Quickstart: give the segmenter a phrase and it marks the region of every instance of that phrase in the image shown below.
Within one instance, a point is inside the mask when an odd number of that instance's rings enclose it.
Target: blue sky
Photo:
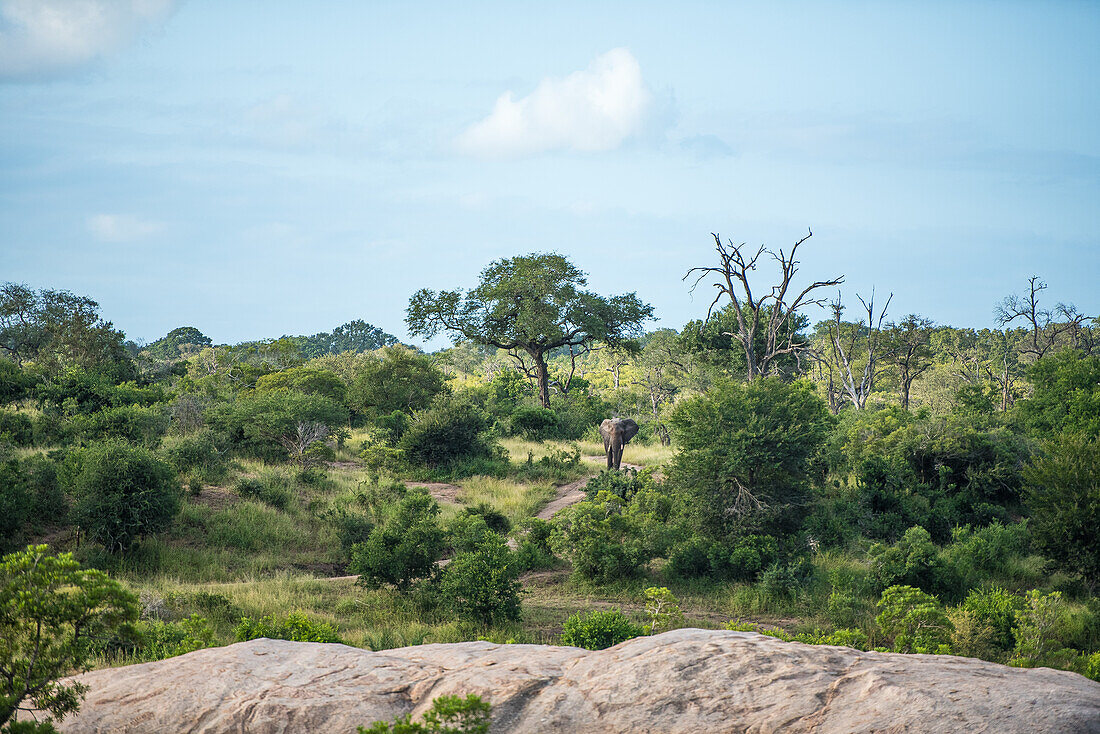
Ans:
[[[711,233],[784,248],[812,227],[815,235],[801,250],[805,277],[846,275],[845,294],[894,291],[891,317],[916,311],[941,323],[989,327],[995,303],[1038,273],[1049,283],[1047,302],[1070,301],[1088,314],[1100,313],[1100,43],[1100,4],[1087,2],[543,3],[234,2],[149,0],[0,0],[0,278],[90,295],[129,337],[152,341],[178,325],[194,325],[219,342],[322,331],[359,317],[405,339],[404,308],[415,289],[469,287],[491,259],[535,251],[562,251],[590,275],[590,287],[604,295],[633,291],[655,306],[661,325],[676,328],[706,312],[707,295],[690,296],[680,278],[690,266],[713,264]]]

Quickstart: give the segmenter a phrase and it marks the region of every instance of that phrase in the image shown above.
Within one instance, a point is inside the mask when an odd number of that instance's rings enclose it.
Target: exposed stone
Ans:
[[[493,703],[493,732],[854,732],[1100,732],[1100,685],[1076,674],[1046,669],[1025,670],[959,657],[866,653],[846,648],[787,643],[754,633],[684,629],[628,641],[608,650],[591,652],[575,648],[478,642],[427,645],[377,652],[330,644],[261,640],[204,650],[164,661],[92,672],[78,677],[91,688],[79,713],[63,721],[62,731],[73,734],[88,732],[354,732],[357,726],[425,710],[436,696],[476,693]]]

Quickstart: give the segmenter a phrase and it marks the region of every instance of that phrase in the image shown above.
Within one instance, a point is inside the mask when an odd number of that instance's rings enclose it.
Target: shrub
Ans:
[[[446,376],[433,362],[431,357],[418,353],[404,346],[391,346],[385,348],[379,356],[368,356],[363,360],[348,392],[348,405],[361,414],[391,414],[398,410],[408,413],[427,408],[436,397],[447,393]]]
[[[656,634],[679,626],[683,619],[683,614],[677,599],[667,587],[648,587],[644,592],[646,603],[646,611],[649,618],[648,624],[644,627],[646,634]]]
[[[95,441],[110,438],[120,439],[152,448],[158,444],[168,429],[169,417],[164,404],[156,404],[151,406],[127,405],[105,408],[96,412],[76,414],[72,420],[73,428],[77,434],[87,440]]]
[[[213,433],[208,430],[189,435],[165,437],[159,453],[180,475],[192,472],[199,478],[208,483],[216,482],[225,477],[227,472],[227,463],[215,444]]]
[[[29,417],[19,412],[0,410],[0,441],[5,439],[17,446],[30,446],[34,439],[33,424]]]
[[[685,541],[674,548],[670,555],[666,569],[673,575],[680,578],[691,578],[709,575],[711,568],[710,554],[712,543],[706,539],[696,536]]]
[[[556,563],[557,559],[552,550],[550,541],[554,526],[542,519],[532,518],[523,522],[518,548],[516,552],[516,564],[520,570],[524,571],[544,569],[553,567]]]
[[[635,576],[646,557],[645,549],[638,539],[636,529],[630,519],[621,514],[621,505],[616,511],[611,502],[599,503],[581,502],[557,514],[552,522],[558,531],[553,540],[555,550],[568,557],[573,565],[573,574],[581,580],[606,583]]]
[[[491,456],[493,452],[486,433],[488,426],[485,418],[475,406],[449,397],[437,400],[430,408],[414,413],[409,425],[396,446],[404,452],[404,457],[411,462],[431,467],[435,467],[451,464],[463,459]]]
[[[372,587],[387,583],[400,590],[407,590],[413,581],[430,576],[443,550],[443,533],[436,519],[440,506],[425,492],[411,492],[399,502],[395,516],[372,530],[366,542],[352,546],[352,559],[349,570],[360,575],[363,582]]]
[[[601,611],[596,610],[585,614],[578,613],[571,616],[565,621],[561,640],[562,644],[593,650],[605,649],[631,638],[642,636],[646,633],[643,628],[630,620],[619,610]]]
[[[882,588],[895,585],[912,585],[934,594],[940,594],[957,599],[961,594],[964,583],[957,569],[942,559],[927,530],[919,526],[914,526],[906,531],[901,540],[895,545],[875,544],[870,550],[874,575]]]
[[[531,439],[543,439],[552,437],[557,434],[558,422],[556,414],[548,408],[532,406],[524,406],[517,409],[512,413],[511,422],[513,433]]]
[[[1045,595],[1036,589],[1027,592],[1023,608],[1016,612],[1014,632],[1016,642],[1013,654],[1013,664],[1029,667],[1046,663],[1050,655],[1064,647],[1063,642],[1067,614],[1066,605],[1060,592],[1052,592]]]
[[[883,633],[894,639],[894,651],[908,653],[949,654],[953,625],[937,598],[911,586],[897,585],[886,589],[877,605],[879,612],[876,621]]]
[[[1045,444],[1043,453],[1024,472],[1027,488],[1026,500],[1031,512],[1030,524],[1037,546],[1062,569],[1071,574],[1079,574],[1091,588],[1100,583],[1100,545],[1097,541],[1097,530],[1100,524],[1100,438],[1087,439],[1083,436],[1064,435]]]
[[[234,631],[237,641],[245,641],[260,638],[280,639],[303,642],[341,643],[341,638],[330,624],[313,620],[301,611],[294,611],[281,621],[277,621],[274,616],[266,616],[258,620],[243,616]]]
[[[95,570],[82,570],[69,553],[50,557],[47,545],[38,545],[0,558],[0,664],[0,715],[0,726],[4,726],[18,711],[30,709],[25,702],[50,717],[61,718],[77,709],[87,687],[77,683],[62,684],[58,680],[75,670],[82,670],[94,649],[91,641],[125,631],[138,617],[137,598],[103,573]]]
[[[990,643],[1003,650],[1011,650],[1014,645],[1013,628],[1017,615],[1023,609],[1023,601],[1018,595],[996,585],[984,590],[972,589],[960,607],[974,614],[975,620],[979,625],[984,625],[990,627]]]
[[[617,497],[625,502],[630,502],[634,496],[641,488],[652,484],[652,478],[651,473],[643,473],[640,478],[637,470],[628,469],[624,470],[610,470],[602,471],[590,480],[585,489],[588,500],[592,501],[600,491],[605,491]]]
[[[239,477],[233,488],[243,498],[257,500],[277,509],[286,509],[293,501],[296,495],[294,479],[285,469],[272,468],[262,470],[259,477]]]
[[[487,734],[490,726],[491,705],[476,695],[468,695],[465,699],[455,696],[443,696],[433,699],[432,707],[422,715],[423,723],[411,722],[411,713],[398,717],[391,723],[375,721],[370,728],[358,727],[357,734]]]
[[[180,506],[180,491],[172,468],[147,449],[131,446],[116,439],[71,452],[62,465],[61,477],[75,498],[71,516],[74,523],[92,540],[111,552],[126,551],[141,537],[167,529]]]
[[[14,550],[22,541],[24,528],[30,518],[32,509],[32,495],[25,475],[18,460],[10,458],[6,460],[0,460],[0,551]]]
[[[459,615],[486,626],[501,622],[516,621],[520,618],[520,595],[522,587],[518,580],[518,571],[512,553],[500,536],[490,533],[476,550],[457,554],[443,571],[440,589],[444,602]]]
[[[480,516],[484,521],[488,529],[493,532],[502,535],[507,535],[511,529],[511,522],[503,513],[497,510],[485,501],[476,505],[465,508],[465,513],[468,515]]]
[[[214,641],[214,631],[207,620],[196,613],[178,622],[155,621],[143,623],[138,629],[142,639],[134,655],[139,661],[155,661],[177,656],[212,646]]]

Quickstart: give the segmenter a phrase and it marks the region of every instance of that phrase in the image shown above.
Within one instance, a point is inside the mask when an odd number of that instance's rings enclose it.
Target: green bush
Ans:
[[[906,531],[901,540],[896,545],[875,544],[870,550],[874,574],[881,588],[897,585],[915,586],[932,594],[942,595],[956,600],[965,592],[964,581],[956,568],[945,561],[932,541],[929,533],[924,527],[914,526]]]
[[[89,441],[96,441],[110,438],[120,439],[152,448],[157,446],[169,427],[169,417],[164,404],[156,404],[151,406],[127,405],[105,408],[96,412],[76,414],[72,419],[73,430],[81,437]]]
[[[430,408],[414,413],[408,427],[398,442],[397,448],[403,451],[405,458],[412,463],[434,467],[449,465],[464,459],[493,456],[493,450],[487,434],[488,425],[485,417],[475,406],[449,397],[438,399]]]
[[[155,661],[177,656],[212,646],[214,642],[214,631],[207,620],[196,613],[178,622],[156,620],[142,623],[137,627],[141,640],[133,656],[136,661]]]
[[[645,635],[643,627],[630,620],[619,610],[601,611],[596,610],[585,614],[578,613],[571,616],[564,622],[561,644],[593,650],[605,649],[629,639]]]
[[[691,578],[707,576],[711,573],[711,561],[710,554],[713,543],[701,537],[695,536],[675,547],[671,553],[666,568],[669,573],[678,578]]]
[[[218,449],[212,431],[202,431],[194,434],[179,436],[168,436],[163,440],[159,453],[180,474],[192,473],[198,478],[208,483],[214,483],[226,477],[228,467],[225,458]]]
[[[884,634],[893,639],[894,651],[908,653],[949,654],[951,637],[954,626],[937,598],[911,586],[898,585],[886,588],[877,606],[879,610],[876,622]]]
[[[22,413],[4,410],[0,410],[0,441],[7,440],[17,446],[31,446],[34,440],[33,424],[29,417]]]
[[[554,549],[572,562],[574,575],[580,580],[601,583],[607,583],[635,576],[649,555],[631,518],[624,516],[616,498],[602,494],[598,499],[608,497],[608,502],[581,502],[558,513],[552,521],[557,531],[553,538]]]
[[[505,515],[486,502],[483,502],[476,505],[465,508],[465,514],[479,516],[484,520],[486,525],[490,531],[502,535],[507,535],[511,529],[511,522]]]
[[[23,543],[24,529],[31,516],[33,495],[28,485],[27,479],[17,459],[11,458],[0,462],[0,552],[15,550]]]
[[[293,502],[296,495],[295,479],[284,469],[274,468],[263,469],[258,478],[252,478],[242,477],[234,487],[242,497],[259,500],[277,509],[286,509]]]
[[[485,626],[511,621],[517,621],[520,617],[520,594],[523,586],[517,580],[519,571],[513,555],[502,537],[491,532],[477,549],[457,554],[443,571],[440,586],[443,602],[458,615]]]
[[[558,420],[556,414],[549,409],[537,406],[523,406],[516,409],[511,416],[511,424],[513,434],[536,440],[550,438],[557,434],[558,426]]]
[[[398,717],[391,723],[376,720],[370,728],[358,727],[357,734],[487,734],[490,726],[491,705],[476,695],[468,695],[465,699],[455,696],[443,696],[433,699],[432,707],[422,715],[423,723],[411,721],[411,713]]]
[[[631,501],[636,493],[642,488],[652,484],[652,475],[648,472],[639,475],[639,471],[632,469],[624,470],[610,470],[602,471],[590,480],[585,489],[588,500],[592,501],[600,491],[605,491],[627,502]]]
[[[235,637],[239,642],[260,638],[280,639],[303,642],[342,643],[341,639],[336,631],[330,624],[313,620],[301,611],[294,611],[281,621],[277,621],[274,616],[266,616],[258,620],[254,620],[243,616],[234,631]]]
[[[364,415],[384,415],[399,411],[410,413],[427,408],[439,396],[447,393],[446,376],[433,362],[431,358],[403,346],[391,346],[385,348],[379,356],[370,355],[364,358],[348,391],[348,404],[357,412]]]
[[[372,587],[387,583],[400,590],[407,590],[414,580],[429,577],[442,553],[445,536],[436,519],[440,506],[425,492],[411,492],[399,502],[395,514],[382,525],[373,528],[366,542],[354,544],[351,551],[352,559],[349,570],[360,575],[363,582]]]
[[[1024,472],[1027,485],[1026,502],[1031,511],[1030,525],[1037,547],[1060,568],[1070,574],[1079,574],[1090,587],[1095,588],[1100,582],[1100,544],[1097,540],[1097,530],[1100,526],[1100,446],[1100,438],[1086,438],[1082,435],[1062,435],[1044,444],[1042,452]]]
[[[983,590],[972,589],[960,607],[974,614],[975,621],[980,625],[988,626],[991,631],[991,643],[1002,650],[1011,650],[1015,643],[1013,629],[1018,613],[1023,609],[1023,601],[1018,595],[1000,587],[994,586]]]
[[[75,500],[70,519],[92,540],[111,552],[126,551],[140,538],[168,528],[180,506],[180,489],[171,466],[157,458],[152,451],[116,440],[108,440],[70,453],[63,463],[60,474],[63,484],[69,487]]]

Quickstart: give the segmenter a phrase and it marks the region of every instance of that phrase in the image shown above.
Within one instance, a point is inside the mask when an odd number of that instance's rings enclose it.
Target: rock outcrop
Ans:
[[[631,640],[604,651],[591,652],[574,648],[479,642],[425,645],[375,653],[342,645],[260,640],[204,650],[159,662],[91,672],[78,677],[90,690],[80,712],[63,721],[62,732],[249,732],[355,732],[357,726],[425,710],[438,695],[478,693],[493,704],[493,732],[839,732],[1029,732],[1100,732],[1100,685],[1075,674],[1046,669],[1022,670],[960,657],[866,653],[846,648],[787,643],[753,633],[684,629]]]

